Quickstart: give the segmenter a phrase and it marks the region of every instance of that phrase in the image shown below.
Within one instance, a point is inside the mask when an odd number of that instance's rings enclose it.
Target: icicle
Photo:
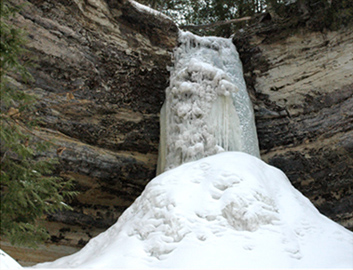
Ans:
[[[161,111],[161,127],[159,157],[157,172],[160,173],[186,162],[195,160],[224,151],[242,151],[259,157],[257,138],[251,102],[247,93],[242,71],[242,66],[237,52],[230,39],[211,37],[199,37],[187,32],[181,32],[179,40],[181,44],[174,52],[175,63],[171,71],[170,85],[166,90],[166,100]]]

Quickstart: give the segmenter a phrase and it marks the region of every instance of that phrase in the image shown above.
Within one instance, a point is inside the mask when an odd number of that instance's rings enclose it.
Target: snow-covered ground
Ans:
[[[22,268],[20,264],[18,264],[15,260],[2,250],[0,250],[0,268],[1,270],[8,269],[20,269]]]
[[[93,239],[79,252],[51,263],[40,264],[35,267],[42,268],[136,268],[142,269],[159,268],[200,269],[271,268],[353,268],[353,233],[320,214],[310,202],[291,185],[284,173],[257,158],[241,152],[226,152],[181,165],[158,176],[149,183],[144,191],[111,228]]]

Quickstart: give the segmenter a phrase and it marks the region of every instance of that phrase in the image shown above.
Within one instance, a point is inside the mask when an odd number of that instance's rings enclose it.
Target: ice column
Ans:
[[[230,39],[214,37],[200,37],[187,32],[180,32],[179,40],[181,45],[174,50],[174,65],[171,69],[170,85],[166,90],[166,99],[161,111],[160,121],[161,129],[158,166],[156,170],[158,174],[186,162],[195,160],[224,151],[241,151],[259,157],[259,150],[252,106],[247,92],[242,70],[242,65],[235,47]]]

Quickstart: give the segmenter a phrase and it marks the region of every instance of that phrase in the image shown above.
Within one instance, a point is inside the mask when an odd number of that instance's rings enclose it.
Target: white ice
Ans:
[[[217,37],[200,37],[187,32],[180,32],[179,39],[180,45],[174,50],[174,65],[171,71],[170,84],[166,91],[166,99],[161,111],[161,130],[158,169],[159,173],[178,166],[188,161],[192,161],[224,151],[242,151],[259,157],[259,152],[252,105],[248,96],[243,76],[242,67],[237,51],[231,40]]]
[[[292,186],[285,175],[279,170],[250,155],[239,152],[225,152],[193,162],[186,163],[162,174],[152,180],[138,199],[125,211],[116,224],[105,232],[94,238],[79,252],[51,263],[38,264],[37,268],[136,268],[140,269],[163,268],[196,269],[279,268],[353,268],[353,233],[320,214],[310,202]]]

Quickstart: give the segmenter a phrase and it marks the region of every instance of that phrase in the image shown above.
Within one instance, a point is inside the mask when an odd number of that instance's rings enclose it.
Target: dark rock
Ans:
[[[37,132],[40,137],[52,140],[56,145],[47,155],[60,158],[56,172],[64,177],[73,179],[80,194],[71,202],[73,210],[48,215],[46,226],[52,237],[46,249],[55,250],[56,245],[80,247],[92,237],[105,230],[114,223],[121,214],[141,193],[147,183],[155,176],[159,139],[159,112],[164,100],[164,91],[168,84],[169,74],[167,67],[171,65],[171,52],[177,43],[178,30],[175,24],[166,17],[154,15],[134,7],[129,1],[123,0],[74,1],[70,0],[13,0],[24,5],[24,10],[12,22],[19,27],[26,29],[29,35],[26,46],[35,64],[29,69],[35,81],[30,85],[21,86],[30,93],[37,95],[39,99],[36,105],[36,115],[41,129]],[[41,250],[43,257],[34,256],[32,262],[47,261],[45,250]],[[16,258],[21,252],[10,253]],[[60,154],[56,154],[56,148],[62,149]],[[32,260],[22,258],[22,262]]]
[[[262,158],[269,163],[283,170],[295,187],[311,200],[321,212],[349,229],[353,230],[353,149],[353,80],[352,59],[349,55],[352,48],[353,37],[351,28],[344,28],[336,32],[316,33],[305,28],[296,29],[289,25],[263,25],[252,26],[236,35],[234,40],[243,62],[245,77],[254,105],[258,135]]]

